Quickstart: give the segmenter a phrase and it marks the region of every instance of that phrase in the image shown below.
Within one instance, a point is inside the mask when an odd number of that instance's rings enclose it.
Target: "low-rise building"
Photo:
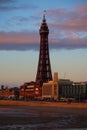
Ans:
[[[82,100],[86,100],[87,98],[87,83],[85,82],[73,82],[69,80],[65,79],[61,79],[60,81],[59,79],[59,91],[60,99],[64,99],[65,97],[65,101],[67,99],[73,99],[81,101]]]
[[[7,88],[1,88],[0,91],[0,99],[17,99],[19,96],[19,88],[17,87],[10,88],[6,87]]]
[[[49,99],[58,100],[59,95],[58,86],[58,73],[54,73],[54,80],[52,81],[46,82],[48,83],[43,83],[42,90],[42,98],[45,99]]]
[[[27,99],[31,99],[34,98],[35,94],[34,90],[35,91],[34,87],[35,83],[36,82],[30,81],[32,82],[24,83],[24,85],[20,86],[20,91],[19,98]]]

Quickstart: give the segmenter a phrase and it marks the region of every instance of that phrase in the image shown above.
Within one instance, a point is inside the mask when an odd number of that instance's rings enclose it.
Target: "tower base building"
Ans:
[[[58,100],[59,98],[59,94],[58,87],[59,89],[58,84],[58,73],[54,73],[54,80],[52,81],[47,82],[49,83],[43,83],[42,90],[42,98],[45,99],[54,100]]]

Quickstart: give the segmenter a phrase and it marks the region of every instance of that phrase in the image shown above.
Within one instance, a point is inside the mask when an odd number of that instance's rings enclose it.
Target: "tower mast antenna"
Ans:
[[[44,10],[44,16],[46,14],[46,10]]]
[[[43,12],[43,22],[46,22],[46,17],[45,19],[46,11],[45,9]]]

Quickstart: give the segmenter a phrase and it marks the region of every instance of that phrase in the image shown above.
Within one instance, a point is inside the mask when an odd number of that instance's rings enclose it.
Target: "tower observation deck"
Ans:
[[[51,80],[52,80],[51,66],[50,63],[49,51],[48,38],[49,31],[46,21],[45,15],[44,13],[43,18],[39,32],[40,34],[40,47],[39,58],[37,71],[36,80],[36,84],[40,84],[38,85],[42,86],[43,82],[47,82]]]

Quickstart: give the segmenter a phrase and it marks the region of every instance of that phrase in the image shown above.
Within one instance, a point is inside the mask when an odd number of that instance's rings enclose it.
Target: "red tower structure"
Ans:
[[[51,80],[52,80],[51,66],[50,63],[49,51],[48,38],[49,31],[46,21],[45,15],[44,13],[43,18],[39,32],[40,34],[40,46],[39,59],[37,72],[36,79],[36,84],[40,84],[38,85],[42,86],[43,82],[47,82]]]

